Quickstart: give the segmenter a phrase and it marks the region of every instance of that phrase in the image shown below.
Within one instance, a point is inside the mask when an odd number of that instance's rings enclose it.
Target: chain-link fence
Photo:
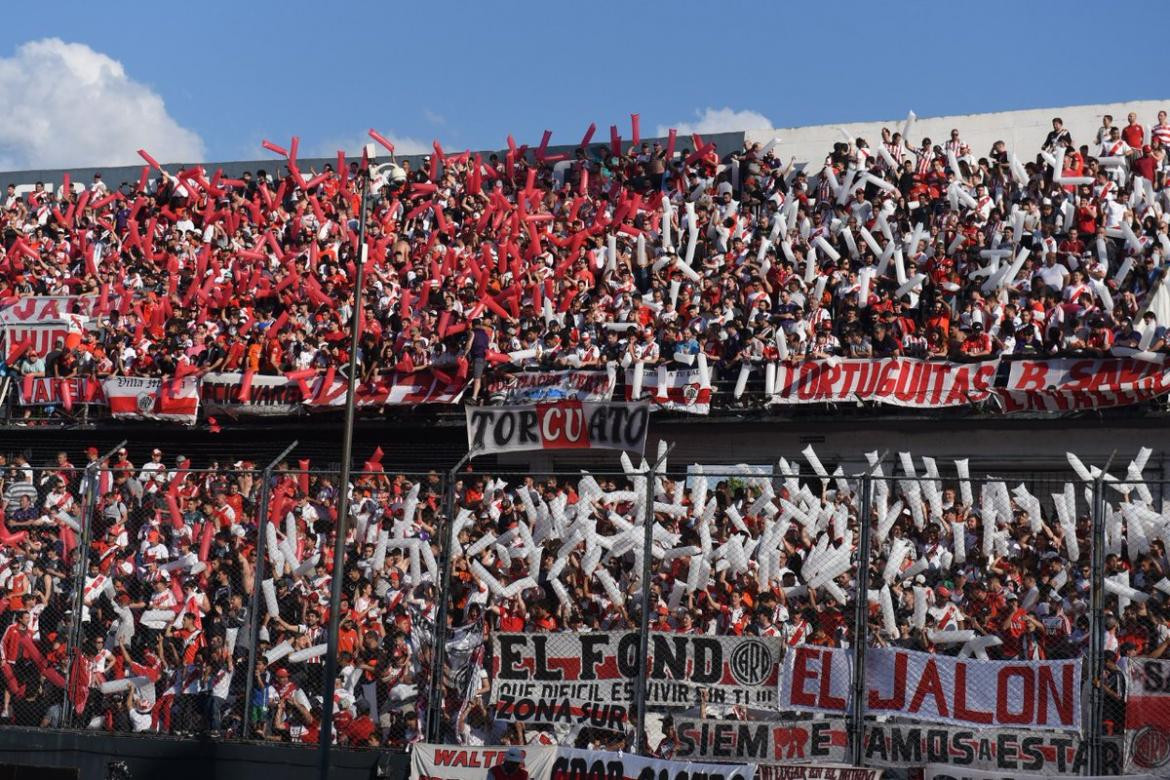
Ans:
[[[25,725],[303,743],[319,741],[324,701],[332,693],[334,738],[342,746],[404,749],[419,739],[454,744],[551,744],[647,751],[664,757],[768,763],[843,762],[896,769],[938,760],[1003,771],[1146,771],[1170,764],[1170,669],[1161,658],[1170,647],[1166,485],[1147,475],[1148,449],[1127,463],[1087,465],[1072,457],[1068,470],[971,474],[967,463],[877,453],[848,462],[822,462],[811,448],[770,464],[682,465],[660,453],[610,472],[404,474],[383,470],[376,452],[350,479],[349,515],[338,546],[340,473],[307,461],[209,463],[196,470],[186,457],[117,449],[35,467],[17,455],[3,462],[0,564],[4,722]],[[333,578],[341,577],[335,679],[327,679]],[[1019,741],[1018,762],[977,758],[991,742]]]

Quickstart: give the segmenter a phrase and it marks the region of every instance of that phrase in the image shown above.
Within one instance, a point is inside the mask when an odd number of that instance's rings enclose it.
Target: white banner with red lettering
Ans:
[[[1065,412],[1123,406],[1139,403],[1170,393],[1170,369],[1159,360],[1142,360],[1126,357],[1102,358],[1058,358],[1012,361],[1006,387],[997,391],[1001,398],[1005,412]]]
[[[915,408],[937,408],[967,405],[985,400],[992,391],[999,365],[999,360],[973,363],[957,363],[906,358],[860,359],[831,358],[799,362],[777,363],[774,392],[770,397],[770,404],[793,404],[865,401]]]
[[[6,337],[5,352],[10,353],[21,344],[36,350],[42,358],[60,341],[68,339],[70,335],[80,336],[90,325],[92,313],[97,299],[93,296],[28,296],[0,309],[0,324]]]
[[[702,415],[709,415],[712,392],[709,375],[706,371],[698,368],[671,371],[662,366],[645,368],[638,378],[639,368],[625,369],[625,397],[627,401],[635,400],[635,390],[640,390],[639,397],[648,397],[655,409]]]
[[[691,780],[700,776],[706,780],[754,780],[756,766],[749,764],[725,763],[697,763],[690,761],[673,761],[615,752],[586,750],[555,746],[531,744],[523,747],[522,766],[530,780],[585,780],[589,778],[627,780]],[[490,769],[503,763],[508,748],[504,746],[447,746],[416,742],[411,748],[411,780],[485,780]]]
[[[23,406],[39,406],[60,405],[69,409],[75,404],[106,404],[101,380],[88,377],[57,378],[24,376],[18,385],[19,391],[19,404]]]
[[[383,375],[369,382],[360,382],[357,386],[355,404],[360,407],[429,404],[453,404],[458,402],[466,385],[465,379],[437,370],[428,369],[407,373],[395,372]],[[307,405],[314,408],[344,406],[347,388],[346,378],[330,370],[326,374],[308,378],[308,390],[305,395]]]
[[[953,657],[893,648],[876,648],[866,652],[866,713],[948,724],[1024,730],[1080,731],[1081,727],[1080,659],[1052,661],[999,661]],[[804,645],[794,647],[785,657],[779,684],[779,710],[840,713],[847,712],[852,691],[852,656],[850,650]]]
[[[103,380],[103,387],[112,416],[116,419],[137,420],[156,420],[178,422],[190,425],[195,425],[199,406],[199,382],[195,376],[188,376],[181,379],[166,379],[116,376]]]
[[[644,450],[649,420],[649,404],[644,401],[635,403],[574,401],[570,400],[517,406],[466,408],[468,447],[479,454],[533,450],[586,449],[617,449],[641,454]]]

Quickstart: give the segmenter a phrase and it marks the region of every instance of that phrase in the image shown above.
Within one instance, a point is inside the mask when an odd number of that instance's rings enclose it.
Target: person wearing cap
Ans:
[[[528,773],[524,765],[524,752],[519,746],[510,746],[505,752],[501,763],[489,769],[486,780],[528,780]]]

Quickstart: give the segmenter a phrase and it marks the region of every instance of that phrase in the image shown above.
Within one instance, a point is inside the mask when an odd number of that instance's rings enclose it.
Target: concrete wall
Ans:
[[[123,762],[128,768],[131,780],[250,780],[254,778],[280,778],[284,780],[312,780],[317,778],[317,748],[309,746],[246,744],[205,740],[113,735],[95,731],[71,732],[7,727],[0,730],[0,766],[67,767],[78,770],[77,780],[105,780],[110,762]],[[377,777],[405,780],[409,772],[409,763],[405,754],[384,754],[377,750],[358,751],[335,748],[332,752],[330,777],[340,780],[368,780]],[[379,774],[376,766],[381,755],[387,755],[389,774]],[[49,776],[43,772],[33,776]]]
[[[1147,130],[1157,122],[1156,115],[1159,110],[1170,110],[1170,99],[1036,109],[1006,112],[936,117],[918,117],[907,141],[918,147],[925,136],[938,146],[948,140],[951,129],[959,128],[961,139],[970,146],[975,159],[986,155],[995,141],[1002,140],[1023,160],[1034,159],[1046,135],[1051,129],[1051,118],[1059,116],[1070,131],[1075,145],[1089,144],[1092,151],[1103,114],[1113,115],[1115,125],[1125,126],[1127,112],[1134,111]],[[818,166],[832,149],[833,143],[844,140],[839,128],[843,128],[851,139],[862,137],[873,147],[880,141],[881,127],[888,127],[893,132],[900,132],[905,122],[904,117],[890,120],[793,128],[751,129],[746,131],[747,141],[765,144],[775,138],[781,139],[776,152],[784,160],[794,156],[798,162],[811,162]]]

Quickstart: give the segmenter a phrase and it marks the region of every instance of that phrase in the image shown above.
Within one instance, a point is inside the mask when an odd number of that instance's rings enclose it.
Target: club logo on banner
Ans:
[[[619,729],[627,720],[634,697],[639,664],[640,638],[636,632],[546,635],[501,632],[493,637],[492,695],[500,719],[523,722],[586,724],[602,728]],[[779,641],[756,638],[669,634],[651,633],[646,704],[682,707],[696,706],[702,690],[709,704],[737,705],[763,709],[774,707],[780,652]]]
[[[866,712],[948,724],[1033,730],[1079,731],[1081,727],[1080,659],[1053,661],[996,661],[954,657],[890,648],[876,648],[867,653],[866,680]],[[779,684],[779,709],[784,710],[839,713],[847,711],[851,693],[850,654],[846,649],[797,646],[786,654]]]
[[[483,389],[494,404],[510,405],[563,400],[570,400],[600,402],[612,400],[616,382],[615,369],[599,370],[527,371],[493,374]]]
[[[615,778],[622,780],[754,780],[755,766],[748,764],[709,764],[649,758],[627,753],[585,750],[545,745],[526,745],[524,749],[524,768],[530,780],[592,780],[596,778]],[[452,747],[416,742],[411,749],[411,780],[484,780],[489,769],[502,763],[507,747]]]
[[[730,721],[682,717],[674,719],[677,744],[672,757],[677,758],[725,761],[746,761],[759,764],[767,762],[843,762],[848,759],[846,752],[848,737],[846,722],[841,719],[821,719],[805,721]]]
[[[199,385],[196,377],[190,376],[178,379],[143,378],[118,376],[104,379],[103,388],[112,416],[116,419],[158,420],[179,422],[190,425],[195,425],[199,403]]]
[[[1010,729],[973,729],[944,726],[924,726],[894,723],[875,723],[866,726],[863,761],[866,765],[893,768],[916,768],[925,764],[946,765],[958,774],[968,769],[985,770],[1017,776],[1022,772],[1045,776],[1080,776],[1089,766],[1089,742],[1074,733],[1029,731],[1021,733]],[[1119,740],[1102,740],[1101,767],[1105,773],[1117,775],[1122,765]]]
[[[646,402],[628,403],[562,401],[550,403],[505,407],[466,407],[468,449],[482,453],[547,449],[615,449],[643,453],[649,420],[649,406]]]
[[[1116,357],[1110,358],[1026,360],[1012,362],[1006,387],[998,391],[1006,412],[1037,411],[1062,412],[1123,406],[1142,402],[1170,393],[1170,370],[1160,362]]]
[[[1125,715],[1125,773],[1155,772],[1163,776],[1170,774],[1170,661],[1158,659],[1134,658],[1127,665],[1127,691]]]
[[[775,390],[769,401],[774,404],[792,404],[838,402],[864,400],[905,407],[936,408],[967,405],[985,400],[991,393],[1000,362],[956,363],[929,361],[908,358],[860,359],[834,359],[777,364]]]

